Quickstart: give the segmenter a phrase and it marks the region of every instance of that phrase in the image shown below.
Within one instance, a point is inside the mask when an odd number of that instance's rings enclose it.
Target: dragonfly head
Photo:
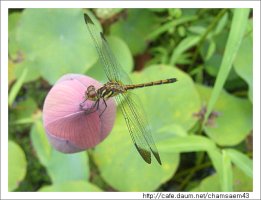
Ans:
[[[98,98],[96,90],[94,86],[92,85],[90,85],[85,92],[85,98],[89,100],[95,101],[99,99]]]

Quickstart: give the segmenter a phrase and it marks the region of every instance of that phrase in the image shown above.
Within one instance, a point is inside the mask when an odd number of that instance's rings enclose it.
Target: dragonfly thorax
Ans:
[[[100,98],[107,99],[111,97],[113,97],[121,93],[125,93],[126,91],[126,90],[123,84],[120,83],[115,81],[109,81],[100,88],[97,90],[97,94],[99,97]]]
[[[96,90],[94,86],[92,85],[89,86],[85,92],[85,99],[91,100],[92,101],[96,101],[102,98],[103,99],[107,100],[108,98],[113,97],[121,93],[125,93],[126,91],[126,90],[123,84],[120,83],[115,81],[112,81],[108,82],[98,89]]]

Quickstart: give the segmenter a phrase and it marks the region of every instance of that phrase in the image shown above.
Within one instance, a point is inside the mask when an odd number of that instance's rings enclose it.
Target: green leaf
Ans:
[[[252,104],[247,100],[236,97],[229,94],[224,91],[222,91],[213,109],[214,112],[216,112],[217,116],[213,115],[210,121],[208,121],[208,125],[204,127],[204,130],[208,136],[214,140],[218,145],[224,145],[222,146],[231,145],[236,145],[243,141],[247,136],[250,132],[252,128]],[[212,94],[212,89],[199,85],[198,84],[197,88],[201,97],[203,105],[209,102],[210,95]]]
[[[217,174],[214,175],[210,176],[209,176],[203,179],[198,187],[193,188],[190,192],[221,192],[220,185]]]
[[[132,77],[133,83],[142,83],[160,80],[170,78],[177,78],[177,82],[170,84],[138,89],[132,92],[139,96],[146,112],[153,129],[160,129],[165,126],[174,124],[181,126],[184,130],[188,131],[196,123],[197,119],[193,115],[199,111],[200,107],[200,98],[197,90],[191,78],[187,74],[176,68],[170,67],[166,65],[155,65],[147,67],[142,73],[134,73]]]
[[[13,86],[10,91],[8,98],[8,103],[10,107],[13,103],[16,97],[24,82],[28,73],[28,69],[24,68],[26,69],[23,69],[22,73],[19,77],[17,81]]]
[[[159,165],[153,157],[152,160],[152,164],[148,164],[144,161],[142,159],[135,148],[129,135],[127,127],[125,127],[125,122],[122,116],[117,118],[116,125],[108,138],[102,143],[95,148],[94,154],[94,158],[95,162],[98,167],[102,177],[108,184],[117,190],[122,191],[151,191],[155,190],[163,183],[170,179],[177,168],[179,161],[179,154],[166,154],[159,152],[162,160],[162,166]]]
[[[249,87],[248,96],[252,103],[253,101],[253,32],[251,31],[243,40],[239,49],[236,57],[234,61],[234,68],[237,74],[244,79],[247,83]],[[251,22],[248,23],[252,25],[250,26],[253,26]]]
[[[86,152],[77,153],[73,154],[64,154],[52,149],[51,156],[47,166],[47,170],[54,184],[59,184],[68,181],[83,180],[87,180],[89,176],[89,174],[88,157]]]
[[[41,163],[45,166],[47,166],[51,157],[51,152],[52,150],[46,135],[45,132],[42,122],[38,120],[38,122],[37,120],[33,126],[32,126],[30,134],[31,140],[34,148]]]
[[[92,184],[86,181],[70,181],[66,182],[58,184],[54,184],[49,186],[45,186],[41,188],[40,188],[39,192],[101,192],[102,190],[95,185]]]
[[[221,186],[222,192],[233,192],[232,183],[233,182],[231,161],[229,156],[228,156],[226,151],[223,150],[222,153],[222,160],[223,164],[222,167],[223,165],[222,171],[223,169],[222,178],[222,182]]]
[[[13,12],[15,13],[11,13],[8,17],[8,53],[10,57],[15,59],[17,55],[19,49],[18,48],[16,38],[16,30],[20,19],[21,13],[19,12]]]
[[[209,157],[210,157],[210,158],[215,169],[219,178],[219,183],[222,184],[223,180],[222,178],[223,174],[223,168],[222,155],[220,151],[221,150],[217,148],[215,149],[211,149],[207,152]]]
[[[170,63],[171,65],[175,65],[179,63],[179,57],[187,50],[191,48],[196,45],[199,41],[200,37],[198,36],[190,36],[188,37],[187,37],[181,41],[173,51],[173,52],[170,59]]]
[[[231,171],[233,175],[233,191],[236,192],[249,192],[253,191],[253,180],[247,176],[240,170],[238,168],[234,167]],[[210,176],[209,176],[202,180],[199,186],[190,191],[192,192],[221,192],[221,185],[219,181],[219,178],[217,174],[215,174]]]
[[[148,36],[147,38],[151,40],[154,40],[162,34],[170,30],[172,30],[181,25],[184,24],[197,20],[199,18],[195,15],[193,16],[184,16],[180,18],[173,20],[169,21],[162,25],[162,24],[157,25],[158,27],[151,31]]]
[[[202,136],[196,136],[190,135],[192,136],[180,137],[175,137],[161,141],[158,144],[158,148],[160,152],[171,153],[183,153],[188,152],[207,151],[211,151],[211,150],[216,148],[216,146],[214,142],[207,138]]]
[[[230,158],[231,158],[232,162],[248,176],[251,178],[253,177],[253,160],[252,160],[244,154],[234,149],[227,149],[225,150]]]
[[[102,178],[111,186],[116,189],[120,191],[152,191],[159,187],[161,183],[162,183],[169,179],[173,174],[177,168],[179,161],[179,154],[165,154],[160,152],[161,157],[163,165],[160,166],[153,157],[152,159],[152,164],[145,163],[140,156],[135,148],[129,135],[128,130],[125,124],[124,118],[120,115],[117,119],[116,124],[113,131],[107,139],[102,143],[95,148],[94,154],[94,158],[95,162],[99,169],[101,173]],[[165,135],[170,135],[170,131],[166,132],[161,131],[161,134]],[[139,177],[143,177],[142,179]],[[149,182],[146,180],[150,180]]]
[[[233,18],[231,28],[226,46],[226,47],[219,72],[215,83],[213,92],[207,106],[207,112],[205,116],[204,122],[207,122],[206,121],[213,109],[214,105],[215,105],[222,90],[224,84],[230,71],[231,67],[240,45],[243,38],[243,36],[247,22],[250,9],[246,9],[245,8],[241,9],[235,9]]]
[[[229,15],[227,11],[218,22],[216,27],[215,28],[214,33],[215,35],[219,34],[223,31],[224,31],[228,22],[228,17]]]
[[[214,185],[212,186],[221,186],[220,189],[215,189],[218,191],[224,191],[228,192],[229,191],[233,191],[232,186],[232,169],[230,159],[224,151],[221,153],[219,149],[215,148],[217,149],[211,149],[208,153],[209,156],[217,173],[216,174],[216,175],[218,179]]]
[[[17,37],[17,43],[24,56],[25,60],[17,66],[16,74],[19,74],[24,68],[28,68],[30,72],[26,78],[26,81],[34,80],[40,75],[53,84],[61,75],[69,72],[72,73],[80,73],[85,71],[91,67],[96,62],[97,58],[94,48],[89,47],[93,45],[90,37],[88,37],[88,32],[84,21],[82,9],[37,9],[25,9],[22,14],[16,35]]]
[[[221,155],[218,148],[216,146],[214,142],[209,139],[205,137],[199,136],[195,136],[191,135],[193,136],[182,137],[170,139],[167,140],[159,143],[158,147],[161,152],[169,152],[167,153],[176,152],[182,153],[189,152],[206,151],[211,159],[214,166],[214,167],[219,175],[220,178],[219,181],[222,182],[221,178],[223,174],[222,164]]]
[[[204,67],[207,73],[208,73],[212,76],[216,77],[217,76],[220,69],[221,64],[225,49],[226,45],[226,42],[229,34],[227,29],[224,29],[221,33],[217,35],[213,35],[211,39],[210,40],[206,40],[204,41],[201,49],[200,48],[201,57],[205,60]],[[212,52],[209,52],[211,47],[211,43],[215,44],[215,48],[216,49],[211,50]],[[213,50],[215,50],[215,52],[214,53]]]
[[[253,179],[248,176],[237,167],[234,167],[233,170],[233,191],[236,192],[247,191],[252,192],[253,190]]]
[[[25,155],[22,149],[19,145],[12,141],[8,141],[8,191],[12,191],[18,187],[20,183],[24,178],[26,174],[26,170],[27,164]]]
[[[195,124],[196,120],[192,114],[199,109],[200,105],[199,98],[192,81],[189,76],[177,69],[161,65],[159,66],[153,66],[149,67],[141,73],[137,73],[133,74],[132,79],[134,83],[140,83],[175,77],[177,77],[178,82],[171,84],[146,88],[136,90],[135,93],[140,99],[146,112],[148,120],[152,128],[152,132],[156,145],[163,141],[178,136],[184,136],[189,129]],[[170,178],[177,168],[179,161],[179,155],[176,153],[167,153],[159,151],[162,161],[162,166],[158,165],[153,157],[151,166],[144,162],[138,153],[133,144],[124,120],[120,112],[118,113],[114,129],[107,139],[96,147],[94,153],[94,159],[99,169],[104,180],[114,188],[120,191],[153,191]]]
[[[132,53],[133,54],[137,54],[142,53],[145,49],[147,45],[146,40],[151,31],[155,29],[154,28],[156,23],[156,18],[153,12],[150,11],[146,9],[147,10],[141,9],[130,9],[129,8],[127,17],[128,16],[126,20],[121,20],[111,26],[111,34],[119,37],[123,39],[128,45]]]
[[[25,120],[33,122],[34,118],[34,114],[36,113],[38,108],[37,109],[37,105],[35,101],[35,100],[29,97],[30,98],[25,99],[24,101],[18,102],[17,103],[14,107],[14,110],[13,110],[15,117],[15,123]]]
[[[73,154],[64,154],[57,151],[51,147],[48,140],[46,135],[41,121],[37,121],[33,126],[31,130],[31,138],[33,146],[36,151],[38,157],[42,164],[46,167],[49,174],[54,184],[59,184],[63,182],[75,180],[87,180],[89,175],[88,157],[86,152],[79,153]]]
[[[111,36],[107,38],[109,44],[116,58],[121,66],[124,70],[124,71],[128,73],[132,71],[133,65],[133,59],[130,50],[125,42],[121,39],[117,37],[116,37]],[[103,63],[102,63],[99,61],[91,68],[87,71],[88,76],[90,76],[96,79],[97,80],[105,82],[108,80],[105,75],[103,67]]]
[[[209,74],[214,77],[216,77],[220,69],[221,59],[222,61],[222,55],[218,53],[214,53],[204,64],[204,67],[208,74]],[[207,60],[207,55],[206,58]]]
[[[216,43],[212,40],[210,40],[210,43],[206,54],[206,58],[204,59],[208,60],[211,56],[212,58],[212,56],[214,53],[216,49]]]

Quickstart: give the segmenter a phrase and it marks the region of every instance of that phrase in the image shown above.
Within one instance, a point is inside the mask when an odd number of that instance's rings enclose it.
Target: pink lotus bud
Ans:
[[[49,92],[45,100],[43,110],[43,123],[50,143],[59,151],[66,153],[73,153],[85,150],[95,146],[105,139],[112,129],[115,120],[116,112],[116,104],[113,98],[111,98],[106,101],[107,107],[105,111],[101,114],[105,107],[102,99],[100,100],[98,110],[92,108],[93,112],[87,111],[85,110],[91,108],[95,102],[95,101],[86,100],[82,106],[80,106],[84,99],[85,92],[88,86],[92,85],[97,89],[103,85],[92,78],[82,75],[76,74],[67,74],[59,79]]]

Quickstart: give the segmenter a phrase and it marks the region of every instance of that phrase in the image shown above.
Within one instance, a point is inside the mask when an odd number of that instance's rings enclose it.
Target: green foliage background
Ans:
[[[253,34],[252,13],[250,9],[176,9],[35,9],[9,10],[9,28],[9,124],[8,163],[9,191],[217,191],[252,191],[253,173],[252,147],[253,95],[252,75],[253,61]],[[88,36],[83,17],[83,12],[89,12],[104,31],[111,47],[120,63],[135,83],[177,77],[178,83],[143,89],[135,91],[142,102],[153,131],[153,135],[164,165],[158,165],[154,159],[150,166],[142,160],[135,149],[122,116],[118,113],[114,128],[107,139],[96,147],[85,152],[67,155],[55,151],[50,145],[46,137],[42,122],[42,108],[44,99],[50,88],[61,75],[68,73],[79,73],[91,76],[102,82],[106,79],[91,40]]]

